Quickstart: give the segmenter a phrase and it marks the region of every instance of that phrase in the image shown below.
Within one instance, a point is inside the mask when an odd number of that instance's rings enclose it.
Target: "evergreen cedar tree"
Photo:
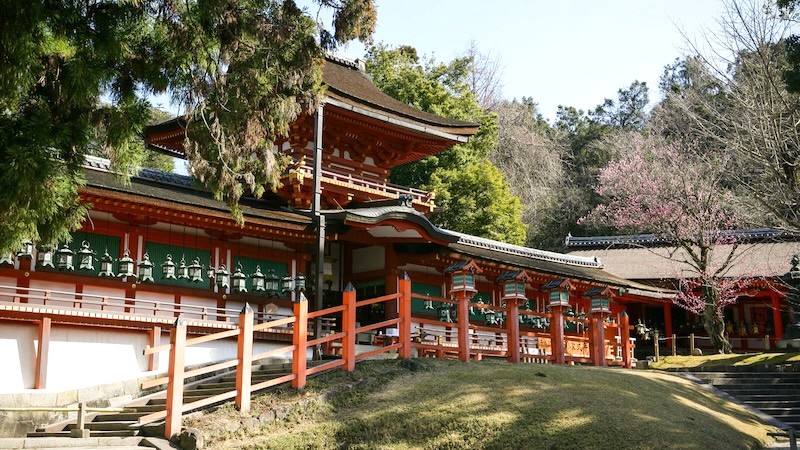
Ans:
[[[354,38],[370,42],[376,21],[374,0],[314,0],[318,7],[333,11],[333,24],[327,28],[318,25],[291,0],[250,0],[73,2],[36,0],[28,2],[6,2],[0,15],[0,185],[0,252],[16,249],[24,238],[42,242],[64,242],[86,216],[86,207],[78,203],[77,188],[83,183],[80,166],[88,152],[99,152],[109,157],[123,177],[142,162],[139,143],[143,127],[152,120],[148,95],[168,92],[183,105],[189,116],[205,127],[195,127],[186,142],[190,164],[202,183],[231,206],[235,219],[243,220],[237,203],[245,188],[258,195],[276,182],[281,162],[273,151],[273,140],[288,133],[289,124],[301,113],[314,110],[321,97],[321,74],[325,51]]]

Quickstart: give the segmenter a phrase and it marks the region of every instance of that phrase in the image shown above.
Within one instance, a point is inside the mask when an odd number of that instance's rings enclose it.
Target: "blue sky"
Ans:
[[[616,98],[617,90],[636,80],[645,81],[650,88],[652,103],[658,100],[657,83],[664,66],[686,52],[687,47],[679,29],[684,29],[690,37],[699,37],[703,30],[714,30],[723,7],[719,0],[570,0],[554,1],[494,0],[377,0],[378,20],[375,41],[392,46],[407,44],[414,47],[422,54],[433,55],[439,60],[448,60],[463,53],[473,39],[481,50],[500,57],[503,68],[504,95],[509,98],[529,96],[538,102],[545,117],[552,119],[559,104],[585,109],[594,107],[607,97]],[[364,55],[363,45],[351,44],[340,52],[355,59]]]

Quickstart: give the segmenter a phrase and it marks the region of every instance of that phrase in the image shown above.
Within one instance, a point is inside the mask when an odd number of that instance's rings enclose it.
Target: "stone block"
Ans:
[[[89,429],[81,428],[82,429],[75,428],[70,430],[70,437],[73,438],[87,438],[91,437],[91,434]]]
[[[0,449],[19,449],[23,448],[24,443],[25,439],[23,438],[0,438]]]

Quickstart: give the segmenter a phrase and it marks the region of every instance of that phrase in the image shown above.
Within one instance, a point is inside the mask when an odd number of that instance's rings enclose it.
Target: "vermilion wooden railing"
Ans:
[[[586,319],[565,318],[585,325],[587,333],[563,333],[564,316],[556,313],[548,314],[527,310],[519,311],[516,303],[501,307],[469,302],[465,299],[448,299],[419,295],[412,297],[434,302],[459,305],[459,311],[469,311],[469,307],[502,311],[510,318],[502,328],[469,323],[469,314],[459,314],[457,324],[421,317],[411,317],[411,281],[406,274],[398,282],[398,293],[357,301],[355,289],[350,284],[343,293],[343,305],[308,313],[308,304],[302,293],[293,308],[293,316],[254,325],[253,310],[247,304],[240,314],[237,328],[213,334],[187,339],[187,325],[179,318],[171,331],[170,344],[145,349],[145,356],[169,349],[168,376],[145,383],[143,388],[167,384],[165,410],[149,414],[138,419],[140,424],[165,419],[165,436],[170,437],[180,432],[182,413],[234,398],[236,405],[242,411],[249,411],[251,392],[288,382],[295,388],[304,388],[308,376],[340,367],[348,371],[354,370],[356,361],[396,349],[400,358],[410,358],[415,347],[420,354],[440,357],[455,355],[462,359],[479,358],[485,355],[506,357],[511,362],[529,361],[533,362],[556,361],[560,350],[563,362],[591,362],[596,365],[606,365],[610,359],[613,364],[618,354],[622,354],[622,365],[630,367],[630,347],[628,317],[623,313],[620,324],[606,324],[599,313]],[[186,404],[183,403],[184,382],[186,378],[235,367],[236,371],[235,389]],[[237,357],[202,368],[186,371],[184,357],[187,346],[233,337],[237,338]],[[252,385],[252,366],[254,361],[285,353],[292,353],[292,373]],[[253,333],[292,325],[292,344],[253,355]],[[363,326],[356,326],[357,308],[385,302],[398,302],[398,317]],[[356,335],[367,331],[397,327],[397,340],[370,351],[356,353]],[[342,331],[308,340],[308,320],[342,315]],[[333,342],[340,343],[342,350],[341,358],[308,368],[307,363],[308,348],[320,345],[330,347]],[[519,330],[519,315],[530,315],[551,319],[550,332]],[[614,330],[621,338],[619,343],[606,337],[606,329]]]
[[[304,388],[308,376],[340,367],[350,371],[354,370],[356,361],[384,352],[397,350],[401,358],[410,358],[410,325],[411,313],[410,300],[411,282],[407,275],[398,281],[399,293],[356,302],[355,290],[350,284],[343,295],[343,305],[308,313],[308,303],[302,294],[294,305],[293,316],[254,325],[254,312],[247,304],[239,316],[238,328],[208,335],[187,339],[187,325],[179,316],[170,332],[170,344],[145,349],[144,355],[152,355],[169,349],[169,362],[167,376],[144,383],[143,388],[167,384],[165,410],[142,416],[139,420],[139,425],[165,419],[165,437],[169,438],[180,432],[183,413],[234,398],[237,408],[244,412],[249,411],[251,392],[288,382],[295,388]],[[186,404],[183,403],[184,382],[187,378],[236,367],[235,389]],[[185,348],[195,345],[233,337],[237,338],[237,358],[189,371],[185,370]],[[252,366],[254,361],[292,352],[292,369],[290,374],[252,385]],[[355,350],[356,333],[391,326],[397,326],[399,333],[398,342],[358,355]],[[355,327],[356,308],[389,301],[399,301],[399,317],[363,327]],[[253,338],[255,333],[292,324],[292,345],[253,355]],[[308,368],[307,363],[308,348],[333,342],[340,341],[343,349],[342,358]],[[308,339],[308,321],[340,313],[343,317],[343,332]]]

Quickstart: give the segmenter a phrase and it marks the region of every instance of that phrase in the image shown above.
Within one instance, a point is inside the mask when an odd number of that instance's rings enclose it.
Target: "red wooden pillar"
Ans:
[[[468,362],[470,357],[469,320],[469,301],[476,291],[475,286],[475,277],[483,272],[473,260],[455,262],[443,272],[451,275],[451,284],[450,295],[456,299],[457,303],[457,319],[459,358],[462,362]]]
[[[342,314],[343,318],[343,322],[342,327],[344,334],[342,341],[342,357],[345,362],[342,368],[350,373],[355,369],[356,337],[356,290],[352,284],[349,282],[343,293],[343,304],[345,309]]]
[[[250,409],[250,401],[252,373],[253,341],[253,324],[254,313],[248,302],[246,303],[239,316],[239,333],[237,343],[237,354],[238,362],[236,370],[236,392],[235,404],[242,413],[248,413]]]
[[[550,330],[553,359],[555,364],[564,364],[566,360],[565,355],[564,328],[564,313],[570,308],[569,295],[569,291],[574,290],[574,286],[566,279],[552,280],[542,286],[542,290],[549,291],[549,305],[551,313]]]
[[[398,281],[399,295],[399,316],[401,321],[399,325],[399,337],[401,346],[399,350],[399,357],[405,359],[411,358],[411,324],[412,320],[411,307],[411,280],[407,273],[404,272],[402,278]]]
[[[308,303],[304,294],[300,291],[298,301],[294,303],[294,314],[296,319],[293,332],[293,341],[294,349],[292,363],[292,371],[295,377],[292,381],[292,387],[299,390],[305,386],[307,377],[307,336],[308,320],[307,316],[308,312]]]
[[[48,359],[50,341],[51,327],[51,318],[47,317],[43,317],[39,322],[38,333],[38,345],[36,357],[36,369],[34,385],[34,389],[44,389],[46,386]]]
[[[550,330],[552,351],[553,359],[555,364],[565,364],[565,358],[564,325],[564,313],[568,310],[568,306],[562,306],[551,306],[551,311]]]
[[[503,299],[506,303],[507,309],[507,323],[506,321],[508,342],[507,353],[507,358],[509,362],[518,363],[520,359],[519,311],[519,307],[520,303],[527,301],[526,291],[526,287],[531,280],[528,274],[522,269],[517,271],[505,271],[498,277],[497,281],[501,283],[503,291]]]
[[[772,317],[773,321],[774,337],[775,342],[779,341],[783,335],[783,326],[781,312],[781,294],[777,292],[772,292],[770,295],[771,299]]]
[[[620,337],[622,349],[622,357],[624,368],[631,368],[632,363],[631,358],[630,328],[629,317],[624,310],[620,315]]]
[[[17,296],[13,299],[16,303],[18,298],[20,303],[29,303],[30,301],[29,297],[31,292],[29,291],[30,285],[30,280],[28,272],[24,272],[23,275],[18,277],[17,282]]]
[[[665,327],[666,341],[665,341],[668,348],[671,348],[672,344],[672,340],[673,330],[672,322],[671,303],[667,303],[663,305],[663,312]]]
[[[165,438],[169,439],[173,436],[181,433],[181,425],[183,401],[185,361],[185,350],[187,327],[180,316],[175,322],[170,334],[170,347],[166,401]]]
[[[592,335],[592,346],[593,364],[597,366],[606,366],[606,353],[605,318],[611,311],[611,299],[616,296],[615,292],[609,287],[594,287],[585,292],[584,297],[590,298],[590,313],[593,318],[590,332]]]
[[[457,320],[458,338],[459,360],[463,362],[468,362],[470,353],[469,332],[469,308],[468,306],[469,298],[466,291],[458,291],[453,294],[457,301]]]
[[[520,363],[520,346],[519,323],[519,304],[517,299],[510,299],[506,301],[507,311],[507,320],[506,324],[507,328],[507,361],[514,363]]]
[[[605,331],[604,312],[592,312],[592,317],[590,333],[592,334],[592,346],[591,353],[593,361],[592,362],[594,366],[606,366]]]

